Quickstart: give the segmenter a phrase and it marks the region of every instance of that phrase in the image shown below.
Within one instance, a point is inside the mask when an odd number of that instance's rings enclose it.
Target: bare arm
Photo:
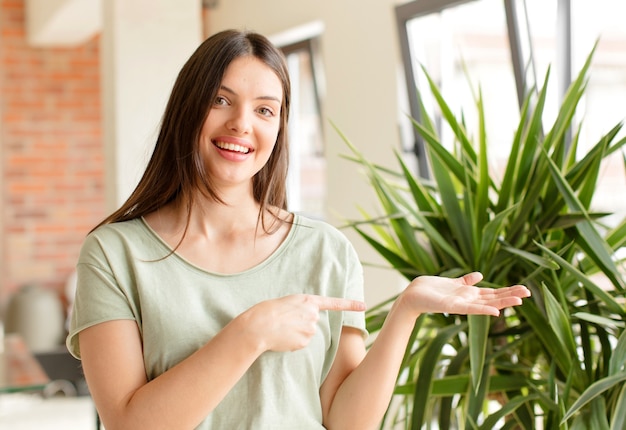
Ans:
[[[377,428],[390,402],[401,362],[416,319],[422,313],[442,312],[462,314],[482,314],[498,316],[500,309],[521,304],[522,298],[531,295],[524,286],[514,286],[495,290],[472,286],[483,278],[479,273],[471,273],[457,279],[425,276],[417,278],[409,285],[392,306],[386,319],[371,348],[359,364],[359,357],[363,357],[364,344],[360,336],[353,331],[344,330],[340,343],[337,358],[321,390],[325,426],[330,430],[336,430],[356,428],[365,430]]]
[[[152,381],[148,381],[143,361],[142,342],[136,323],[129,320],[112,321],[99,324],[80,332],[80,348],[86,380],[97,408],[107,430],[135,428],[164,429],[190,429],[196,427],[221,401],[262,352],[269,350],[278,351],[291,351],[305,347],[315,333],[320,310],[364,310],[364,303],[347,300],[305,295],[295,295],[260,303],[234,319],[212,339],[196,352]]]
[[[141,339],[135,321],[119,320],[96,325],[79,333],[83,367],[90,391],[106,429],[130,428],[171,429],[190,429],[196,427],[209,412],[213,409],[260,354],[258,343],[250,341],[242,321],[234,321],[202,348],[175,367],[148,383],[143,360]]]

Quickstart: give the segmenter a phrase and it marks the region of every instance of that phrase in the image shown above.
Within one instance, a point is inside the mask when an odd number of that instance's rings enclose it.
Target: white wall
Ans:
[[[152,0],[149,4],[144,0],[107,0],[102,2],[103,25],[101,41],[101,56],[104,132],[106,159],[107,206],[110,212],[118,208],[128,197],[141,177],[153,148],[166,103],[179,70],[201,41],[202,37],[202,23],[201,10],[197,0]]]
[[[327,147],[328,195],[327,209],[328,221],[335,225],[341,225],[344,218],[360,219],[357,207],[362,206],[372,211],[375,207],[375,197],[358,167],[342,158],[339,154],[347,154],[348,150],[328,121],[332,121],[368,158],[386,166],[396,167],[393,153],[400,145],[399,118],[405,114],[399,111],[398,90],[398,72],[401,60],[394,15],[394,0],[317,0],[313,1],[275,0],[219,0],[217,6],[209,11],[207,24],[210,34],[229,28],[254,30],[269,37],[312,22],[321,21],[325,30],[320,40],[326,85],[326,93],[323,97],[323,115],[326,121],[325,134]],[[398,290],[399,278],[393,271],[366,267],[366,299],[371,306]],[[355,245],[363,262],[381,262],[377,255],[349,229],[344,231]]]

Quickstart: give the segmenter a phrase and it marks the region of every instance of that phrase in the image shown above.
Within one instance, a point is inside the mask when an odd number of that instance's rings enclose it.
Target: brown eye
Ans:
[[[270,109],[266,107],[262,107],[258,109],[258,111],[261,115],[270,117],[273,116],[274,116],[274,112]]]
[[[228,103],[226,99],[225,98],[221,96],[218,96],[215,98],[214,105],[227,105]]]

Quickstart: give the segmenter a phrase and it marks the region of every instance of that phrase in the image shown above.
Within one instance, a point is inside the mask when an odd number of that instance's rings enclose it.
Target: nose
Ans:
[[[249,132],[251,127],[251,121],[250,114],[247,110],[242,107],[240,107],[232,110],[232,115],[228,119],[226,125],[228,129],[234,132],[241,134],[245,134]]]

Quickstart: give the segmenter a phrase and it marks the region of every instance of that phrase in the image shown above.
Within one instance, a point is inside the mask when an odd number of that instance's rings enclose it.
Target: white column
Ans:
[[[103,119],[105,147],[105,171],[107,212],[116,209],[127,199],[139,180],[154,146],[161,118],[175,79],[181,67],[201,41],[202,35],[201,3],[197,0],[107,0],[103,2],[103,24],[101,44]]]

